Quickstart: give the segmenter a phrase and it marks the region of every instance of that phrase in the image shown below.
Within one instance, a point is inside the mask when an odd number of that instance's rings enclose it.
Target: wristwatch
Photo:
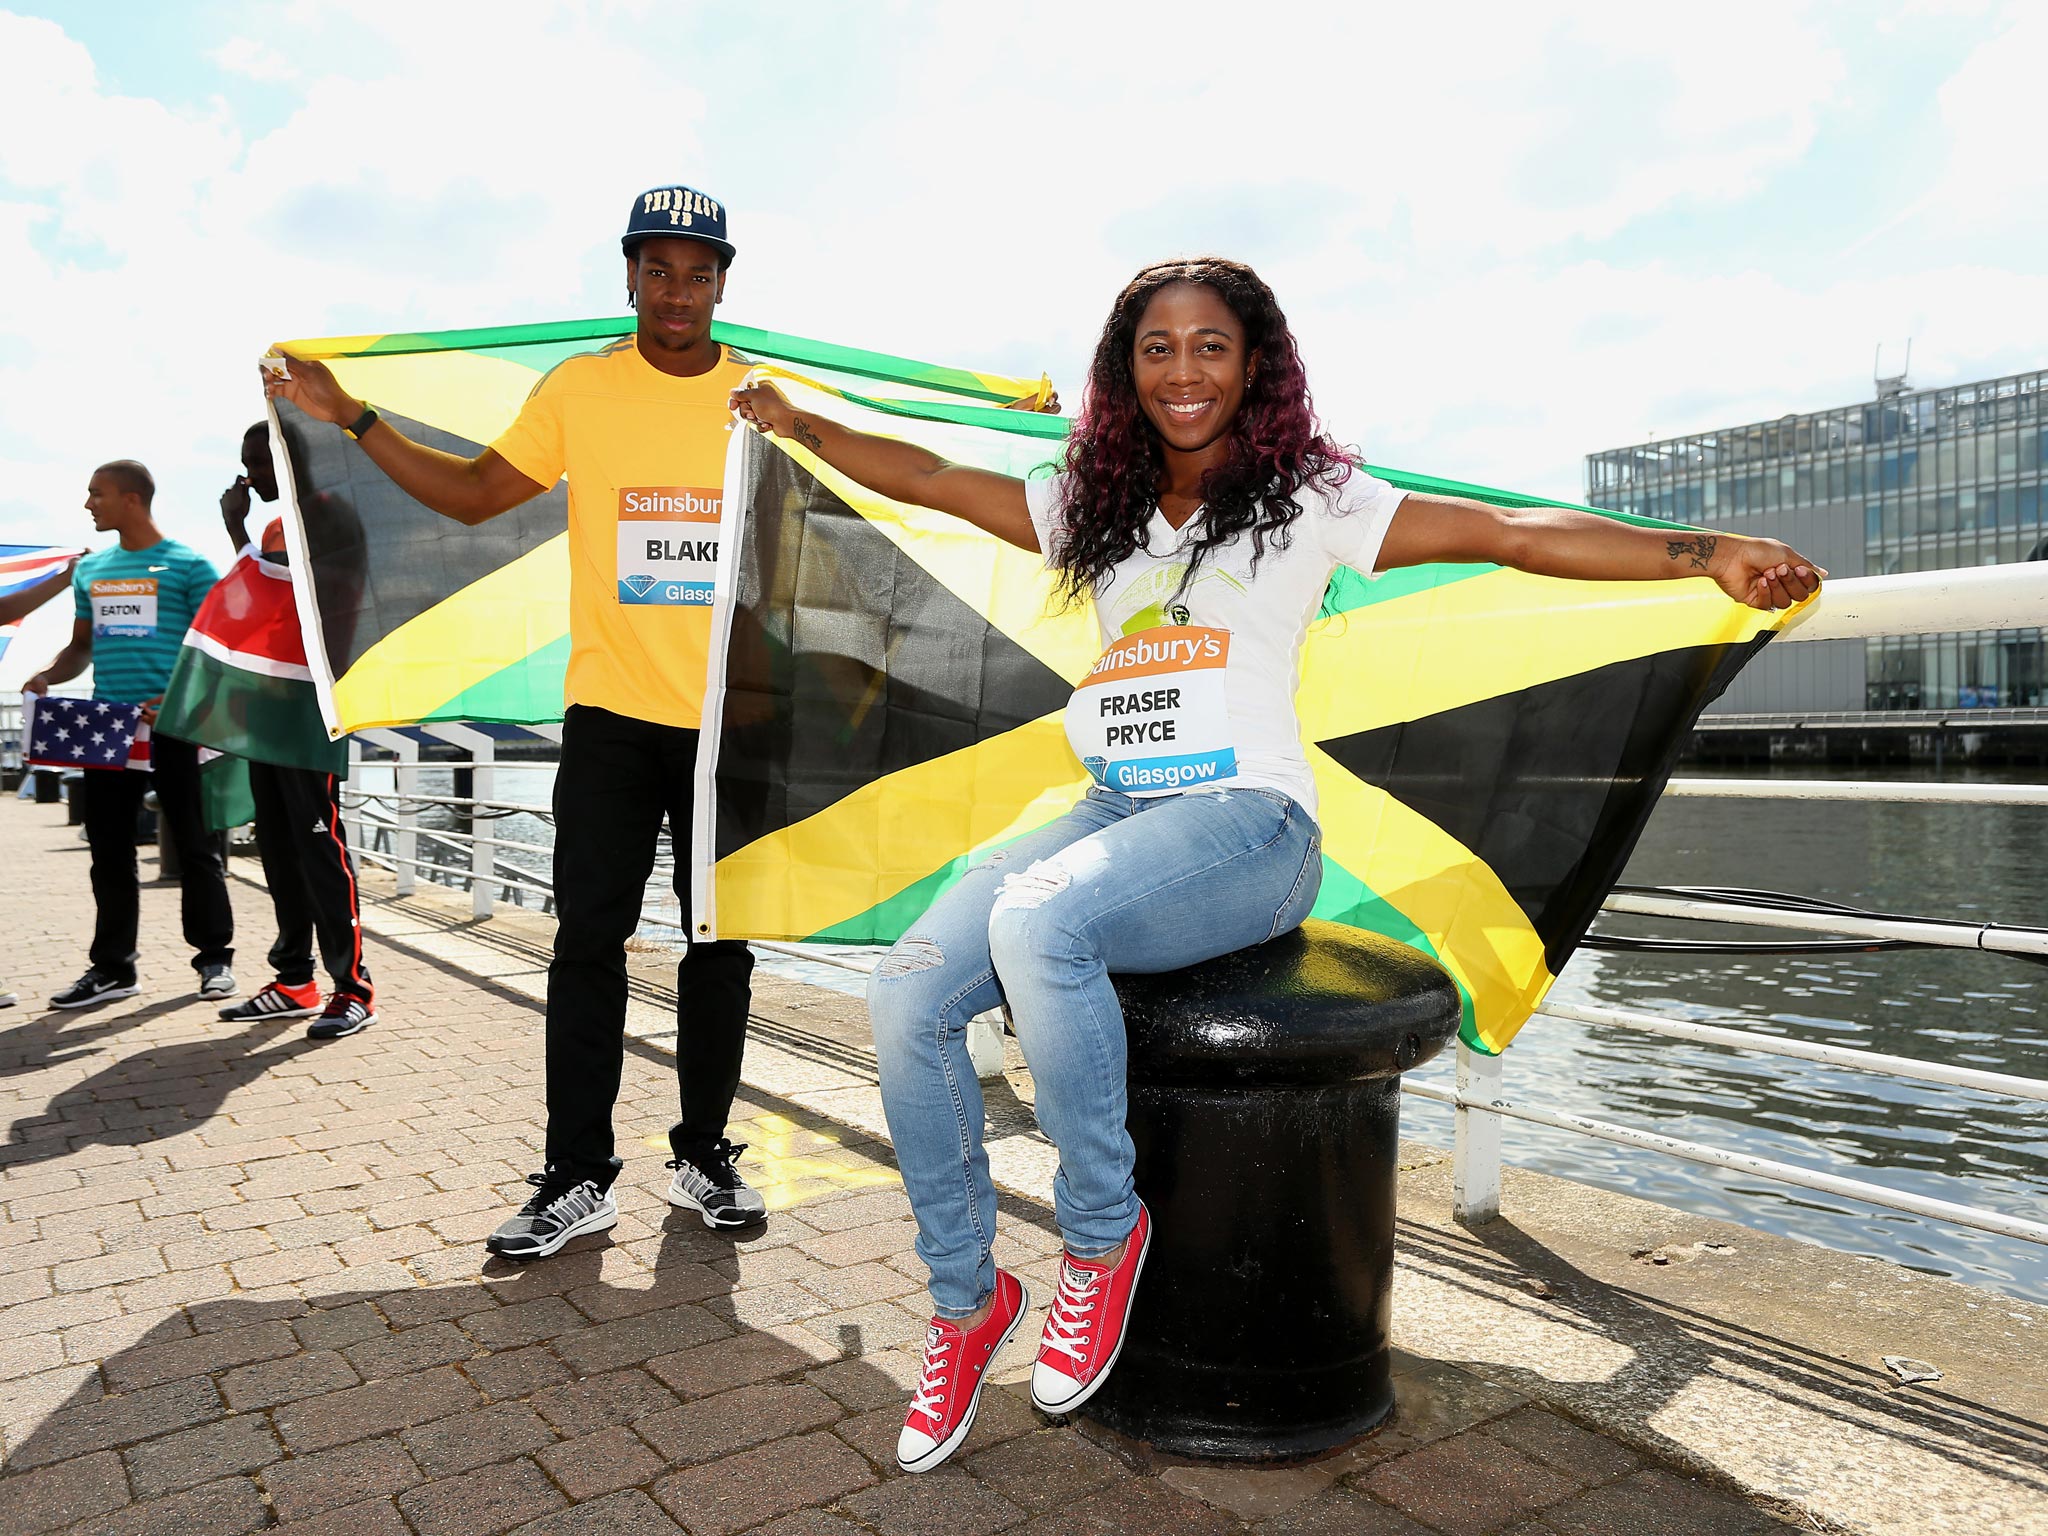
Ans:
[[[359,441],[364,435],[380,418],[375,408],[365,403],[362,413],[353,423],[344,425],[343,430],[351,438]]]

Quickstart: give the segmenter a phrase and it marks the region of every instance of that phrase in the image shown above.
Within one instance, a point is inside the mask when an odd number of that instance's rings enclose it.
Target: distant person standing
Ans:
[[[118,534],[118,544],[82,558],[71,577],[76,601],[73,638],[44,670],[24,683],[23,692],[40,694],[94,666],[94,699],[143,706],[145,720],[153,720],[190,621],[218,576],[213,566],[194,550],[164,536],[153,520],[154,479],[143,465],[130,459],[103,464],[91,476],[85,503],[97,531]],[[135,830],[142,796],[152,783],[182,866],[182,935],[193,950],[201,999],[223,1001],[238,990],[231,970],[233,918],[218,839],[206,832],[195,745],[153,735],[150,772],[98,771],[86,776],[84,809],[97,918],[85,974],[49,1000],[56,1008],[80,1008],[135,994],[139,901]]]
[[[312,1040],[334,1039],[356,1033],[375,1023],[374,993],[362,946],[359,893],[343,830],[338,775],[253,759],[248,763],[259,853],[277,924],[277,937],[267,956],[275,978],[243,1001],[221,1008],[220,1017],[233,1023],[317,1016],[306,1032]],[[280,495],[265,422],[258,422],[245,431],[240,451],[244,472],[220,497],[223,520],[238,557],[251,546],[247,521],[251,493],[268,504]],[[277,566],[287,564],[281,523],[273,518],[263,537],[258,557]],[[314,977],[315,935],[332,986],[324,1007]]]
[[[61,568],[39,582],[0,596],[0,627],[17,623],[69,586],[78,562],[75,556]],[[18,999],[13,991],[0,983],[0,1008],[14,1007]]]
[[[340,425],[403,491],[437,513],[474,526],[567,481],[571,648],[555,809],[554,887],[558,926],[547,994],[546,1153],[530,1199],[486,1241],[491,1252],[521,1261],[551,1255],[577,1236],[609,1229],[618,1221],[610,1186],[620,1170],[611,1118],[622,1075],[627,988],[624,946],[636,928],[664,817],[678,840],[690,837],[726,451],[733,420],[726,400],[750,365],[710,335],[733,255],[722,204],[690,188],[671,185],[635,198],[622,244],[637,333],[561,363],[540,380],[510,428],[473,459],[417,444],[313,361],[290,358],[288,378],[266,377],[266,389],[315,418]],[[765,1200],[740,1177],[726,1127],[738,1084],[749,1009],[752,956],[744,942],[691,942],[677,970],[679,1121],[671,1130],[669,1203],[698,1211],[711,1228],[744,1227],[765,1219]],[[688,911],[687,860],[679,860],[676,889]]]

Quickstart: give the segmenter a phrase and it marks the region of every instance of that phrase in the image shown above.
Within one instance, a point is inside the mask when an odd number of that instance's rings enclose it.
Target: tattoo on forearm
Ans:
[[[1718,544],[1716,536],[1701,534],[1687,540],[1667,540],[1667,554],[1673,560],[1687,559],[1692,569],[1705,570]]]
[[[822,440],[804,417],[795,415],[792,420],[792,433],[798,440],[815,453],[822,451]]]

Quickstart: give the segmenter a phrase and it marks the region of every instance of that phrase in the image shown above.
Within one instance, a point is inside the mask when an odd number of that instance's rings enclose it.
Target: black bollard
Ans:
[[[1170,1455],[1233,1461],[1294,1461],[1338,1449],[1380,1425],[1394,1406],[1388,1340],[1394,1235],[1400,1073],[1435,1055],[1457,1033],[1461,1001],[1446,973],[1416,950],[1352,929],[1314,920],[1280,939],[1171,974],[1116,976],[1129,1034],[1130,1128],[1136,1147],[1136,1187],[1152,1213],[1155,1234],[1118,1365],[1086,1412],[1117,1432]]]

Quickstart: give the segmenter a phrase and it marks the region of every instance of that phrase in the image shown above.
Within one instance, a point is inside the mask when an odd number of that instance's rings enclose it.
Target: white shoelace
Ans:
[[[1092,1314],[1096,1307],[1095,1294],[1104,1276],[1101,1272],[1081,1270],[1063,1260],[1058,1290],[1049,1314],[1042,1341],[1043,1347],[1061,1352],[1078,1364],[1084,1363]]]
[[[922,1414],[936,1425],[944,1422],[944,1389],[948,1380],[946,1372],[947,1358],[953,1343],[933,1328],[928,1336],[924,1356],[923,1372],[918,1386],[913,1395],[907,1416]]]

